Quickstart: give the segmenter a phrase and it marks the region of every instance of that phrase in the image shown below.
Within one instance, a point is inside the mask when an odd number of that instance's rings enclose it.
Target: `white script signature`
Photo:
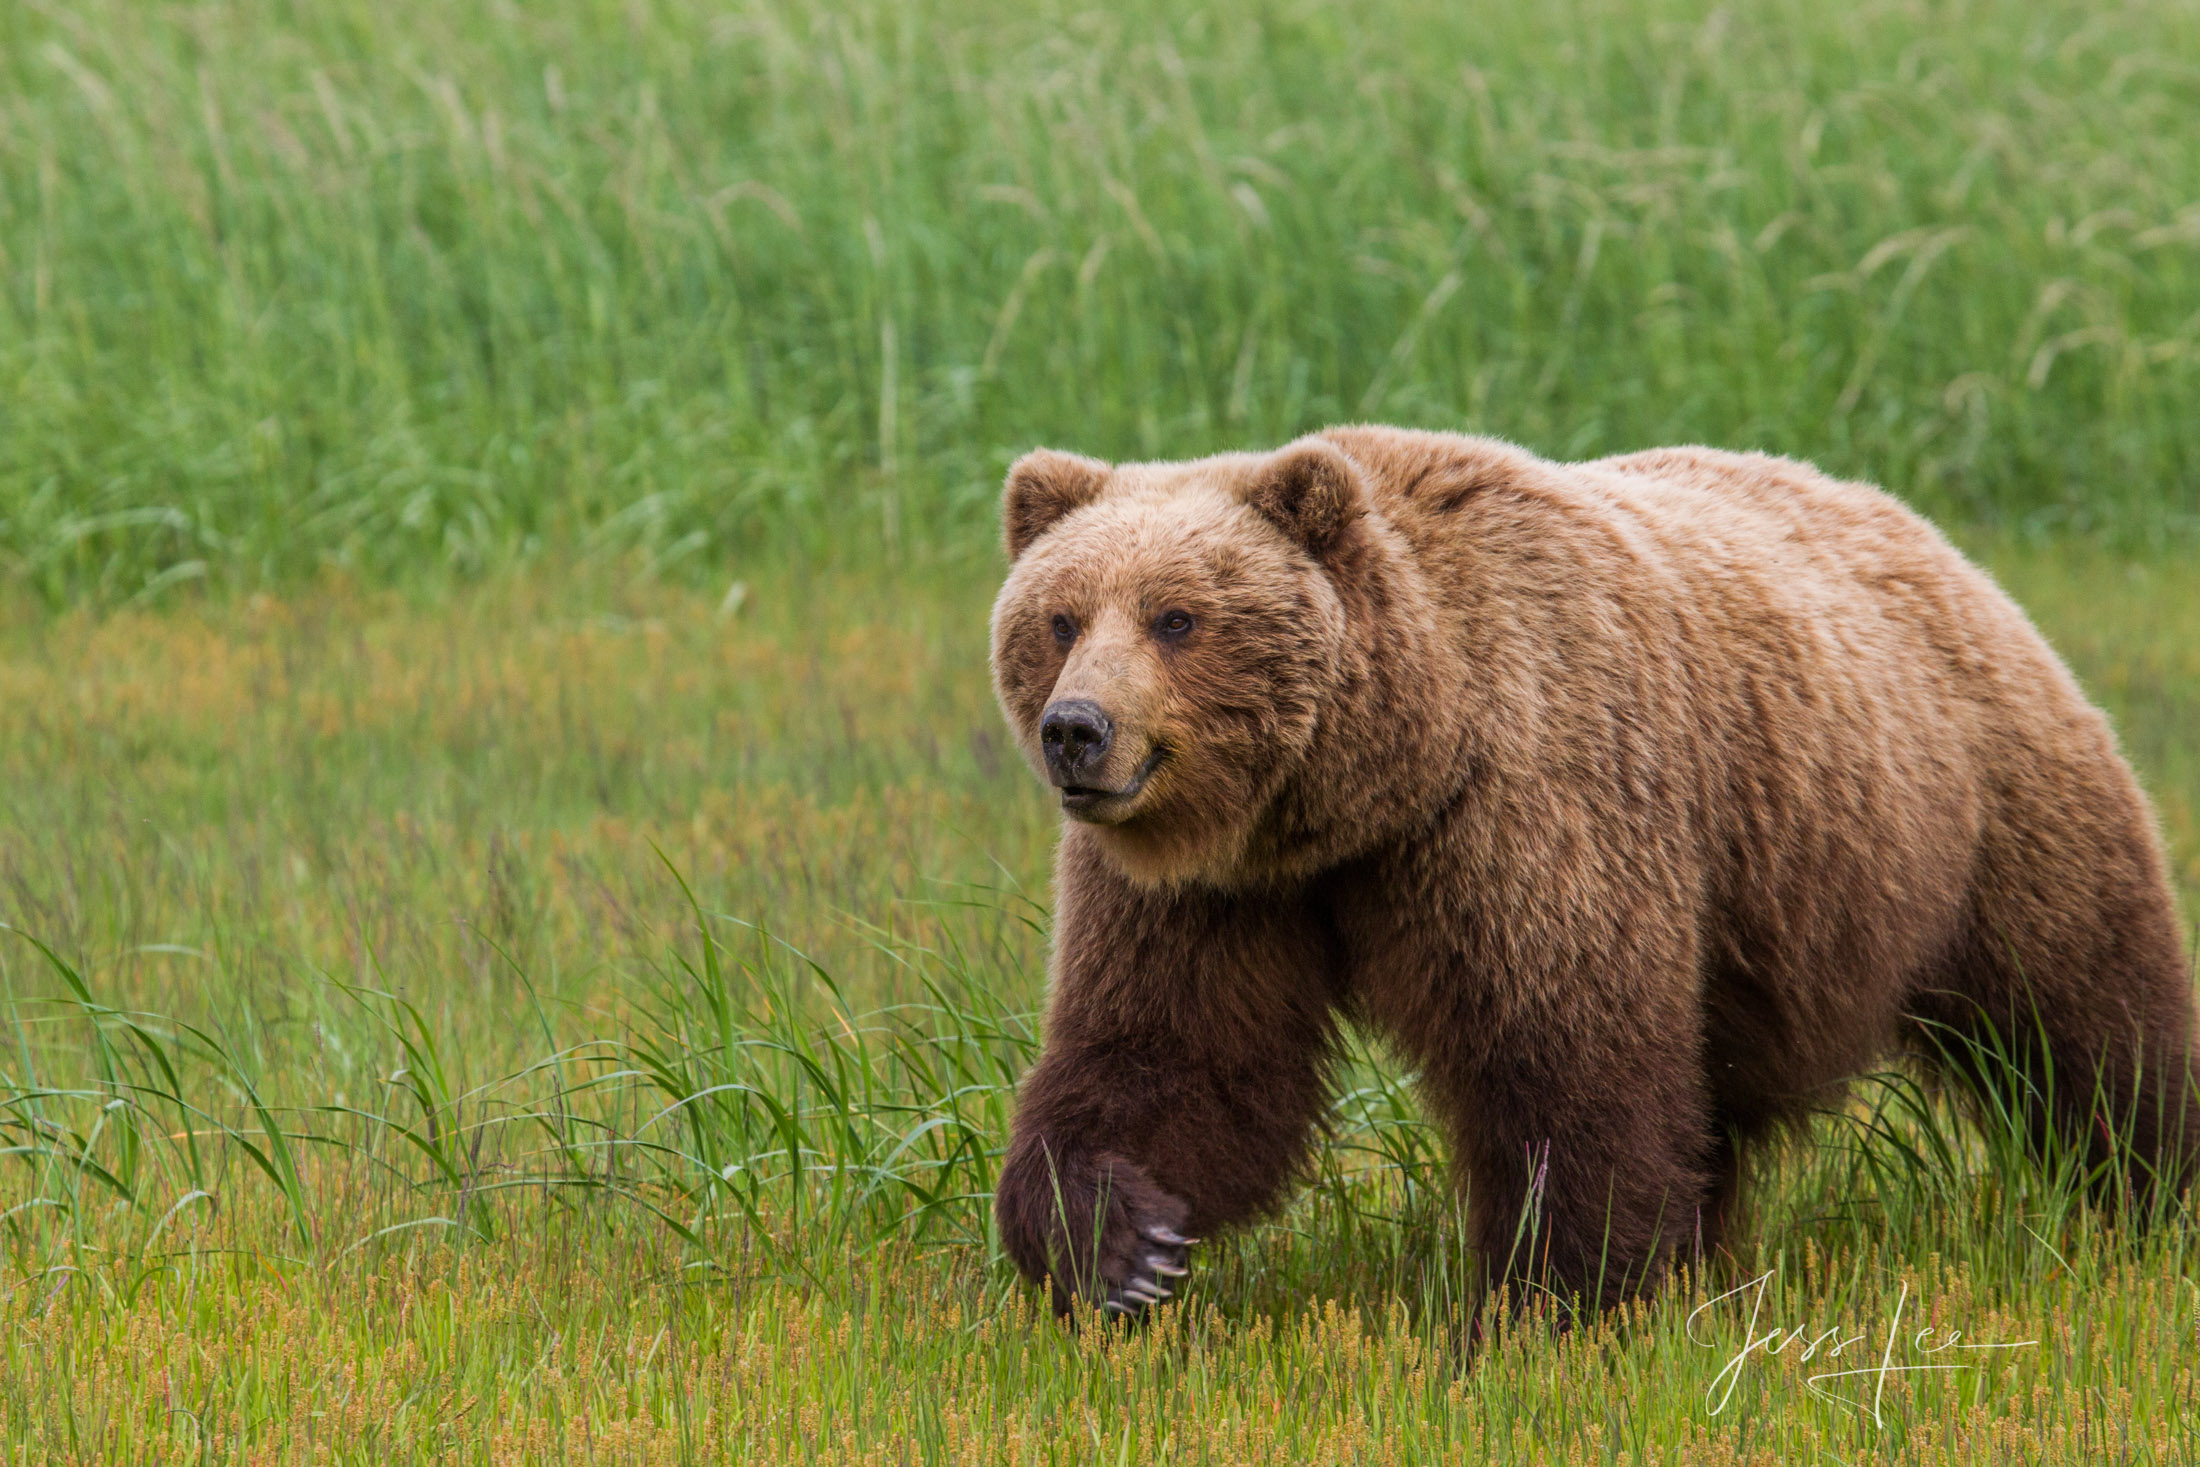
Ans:
[[[1960,1330],[1933,1326],[1917,1329],[1905,1340],[1901,1324],[1910,1288],[1906,1280],[1873,1364],[1846,1366],[1808,1375],[1804,1384],[1814,1395],[1855,1407],[1869,1415],[1876,1426],[1885,1425],[1879,1411],[1888,1376],[1969,1370],[1980,1366],[1960,1359],[1923,1359],[1965,1351],[2008,1351],[2034,1346],[2038,1341],[1966,1342]],[[1866,1343],[1865,1333],[1846,1334],[1837,1326],[1814,1332],[1810,1324],[1759,1329],[1765,1296],[1774,1273],[1769,1271],[1706,1301],[1689,1314],[1685,1327],[1690,1342],[1707,1348],[1716,1342],[1697,1336],[1697,1320],[1718,1306],[1748,1299],[1748,1319],[1741,1348],[1732,1355],[1706,1391],[1706,1404],[1714,1417],[1725,1409],[1751,1358],[1780,1356],[1799,1346],[1793,1358],[1801,1362],[1842,1360],[1846,1351]],[[1868,1401],[1826,1389],[1827,1382],[1850,1380],[1861,1384],[1868,1378],[1872,1384]],[[1862,1351],[1846,1359],[1861,1360]]]

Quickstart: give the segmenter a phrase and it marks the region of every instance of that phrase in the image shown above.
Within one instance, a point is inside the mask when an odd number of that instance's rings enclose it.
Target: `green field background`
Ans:
[[[1001,471],[1036,442],[1125,459],[1264,445],[1350,418],[1499,434],[1562,458],[1689,440],[1791,453],[1882,484],[1934,517],[2024,604],[2110,714],[2156,805],[2187,917],[2200,900],[2200,5],[1993,3],[1112,4],[872,3],[22,3],[0,6],[0,1176],[0,1457],[29,1462],[2195,1463],[2200,1453],[2200,1226],[2188,1201],[2142,1230],[2099,1212],[2068,1165],[2029,1166],[2008,1131],[1891,1070],[1764,1164],[1737,1245],[1621,1315],[1563,1331],[1534,1309],[1466,1368],[1474,1268],[1408,1073],[1356,1040],[1308,1183],[1280,1217],[1202,1248],[1185,1296],[1147,1331],[1070,1330],[1041,1317],[991,1238],[986,1198],[1042,995],[1055,813],[1008,743],[985,678]],[[1884,1336],[1891,1322],[2021,1346],[1961,1372],[1829,1385],[1797,1342],[1721,1372],[1767,1326]],[[1716,1297],[1770,1273],[1760,1328]]]
[[[98,0],[0,11],[0,557],[45,594],[125,597],[201,575],[249,586],[335,562],[385,576],[591,545],[704,564],[765,549],[983,545],[1004,460],[1042,439],[1113,457],[1179,456],[1363,418],[1492,432],[1566,458],[1685,440],[1786,451],[1890,484],[1929,511],[2029,533],[2188,537],[2200,515],[2199,15],[2185,3],[1705,4],[1580,0],[1531,7],[1310,1],[1212,6],[912,3],[210,4],[149,7]]]

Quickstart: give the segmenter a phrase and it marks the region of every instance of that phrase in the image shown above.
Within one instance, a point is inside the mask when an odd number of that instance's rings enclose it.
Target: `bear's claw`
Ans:
[[[1101,1309],[1104,1315],[1120,1316],[1132,1321],[1140,1321],[1151,1307],[1174,1296],[1168,1281],[1188,1276],[1188,1249],[1196,1242],[1162,1225],[1143,1225],[1136,1229],[1143,1239],[1161,1246],[1134,1255],[1127,1278],[1108,1288]]]
[[[1003,1245],[1027,1277],[1048,1282],[1056,1315],[1067,1316],[1083,1311],[1135,1319],[1174,1294],[1171,1285],[1189,1273],[1189,1248],[1197,1241],[1177,1230],[1191,1216],[1191,1205],[1158,1186],[1137,1163],[1113,1154],[1080,1154],[1080,1147],[1052,1145],[1044,1140],[1015,1149],[1004,1165],[995,1203]]]

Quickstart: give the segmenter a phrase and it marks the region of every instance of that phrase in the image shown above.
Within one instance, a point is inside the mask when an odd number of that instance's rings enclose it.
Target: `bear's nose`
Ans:
[[[1042,747],[1048,767],[1060,780],[1100,762],[1105,756],[1112,741],[1112,725],[1103,710],[1091,701],[1078,699],[1056,702],[1045,710],[1040,730]]]

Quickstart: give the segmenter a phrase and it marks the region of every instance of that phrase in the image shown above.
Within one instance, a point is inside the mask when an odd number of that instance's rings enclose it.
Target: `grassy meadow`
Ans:
[[[1017,1076],[1036,1051],[1054,815],[1001,732],[983,671],[999,471],[1033,441],[1128,457],[1260,444],[1353,416],[1500,433],[1560,456],[1689,439],[1793,452],[1894,486],[1996,570],[2111,712],[2157,803],[2188,916],[2200,902],[2200,12],[2187,2],[1738,5],[1592,0],[1521,9],[1314,0],[1210,7],[843,3],[23,3],[0,10],[0,1452],[17,1462],[1417,1462],[1744,1463],[2200,1462],[2200,1216],[2118,1229],[1902,1073],[1876,1076],[1761,1177],[1735,1258],[1570,1334],[1531,1314],[1460,1368],[1472,1270],[1409,1080],[1375,1050],[1352,1055],[1316,1173],[1282,1218],[1202,1248],[1185,1298],[1144,1331],[1067,1330],[1039,1314],[992,1245],[986,1199]]]
[[[2108,534],[2150,546],[2200,523],[2200,145],[2200,14],[2182,0],[1865,0],[1855,3],[1573,0],[1531,7],[1267,0],[1203,7],[978,0],[569,0],[527,7],[502,0],[239,0],[151,7],[120,0],[22,0],[0,12],[0,563],[47,596],[158,597],[197,578],[250,586],[332,563],[380,577],[529,557],[578,544],[701,575],[729,556],[863,543],[919,548],[987,539],[995,486],[1012,450],[1051,437],[1118,459],[1270,441],[1348,417],[1476,427],[1570,458],[1682,440],[1774,448],[1897,485],[1930,510],[2023,532]]]

